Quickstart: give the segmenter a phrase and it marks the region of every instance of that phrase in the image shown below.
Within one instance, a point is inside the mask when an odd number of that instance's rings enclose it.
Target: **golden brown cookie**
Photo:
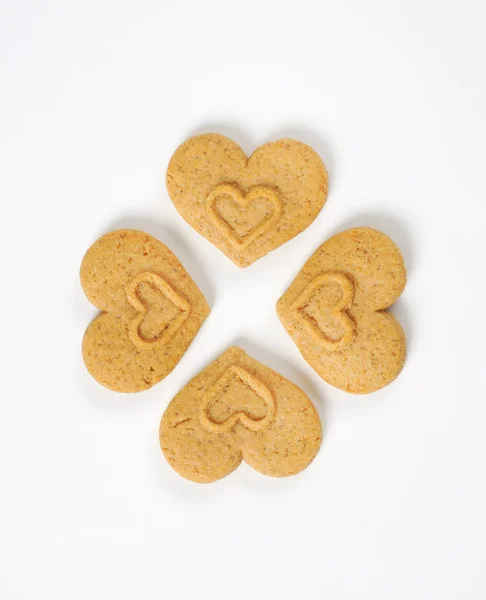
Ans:
[[[306,468],[316,455],[321,444],[322,432],[320,420],[317,411],[305,393],[284,377],[250,357],[242,349],[231,347],[186,385],[170,403],[162,418],[160,428],[160,445],[169,464],[183,477],[201,483],[211,482],[226,476],[238,467],[242,459],[260,473],[276,477],[292,475]]]
[[[91,246],[85,255],[80,270],[81,284],[88,299],[103,312],[95,318],[86,330],[83,341],[83,357],[88,370],[99,383],[112,390],[122,392],[135,392],[148,389],[169,374],[181,358],[209,313],[210,309],[203,295],[176,257],[165,245],[144,232],[135,230],[117,230],[103,236]]]
[[[205,134],[191,138],[179,147],[172,156],[167,171],[167,188],[174,205],[184,219],[196,230],[221,250],[239,267],[246,267],[292,238],[309,226],[317,216],[326,201],[328,186],[327,171],[321,159],[309,146],[291,139],[284,139],[261,146],[248,158],[239,146],[227,138],[217,134]]]
[[[406,272],[402,256],[397,246],[384,234],[368,227],[359,227],[339,233],[321,245],[306,263],[284,295],[278,301],[277,314],[305,359],[324,380],[336,387],[352,393],[366,393],[378,390],[395,379],[404,365],[406,350],[405,334],[397,320],[385,310],[399,298],[406,284]]]

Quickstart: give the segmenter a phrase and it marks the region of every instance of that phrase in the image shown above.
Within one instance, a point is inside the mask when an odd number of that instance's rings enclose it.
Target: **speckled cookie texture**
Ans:
[[[339,233],[321,245],[306,263],[277,305],[278,316],[305,359],[324,380],[336,387],[352,393],[366,393],[378,390],[393,381],[401,371],[405,361],[406,347],[405,335],[399,323],[386,309],[398,299],[406,285],[406,272],[402,255],[393,241],[383,233],[367,227],[358,227]]]
[[[90,247],[82,262],[80,273],[82,287],[89,301],[102,311],[89,326],[84,335],[82,348],[85,364],[92,376],[105,387],[118,392],[138,392],[149,388],[168,375],[180,360],[209,313],[210,309],[203,295],[177,258],[165,245],[146,233],[135,230],[117,230],[103,236]]]
[[[297,235],[312,223],[325,203],[328,189],[328,178],[326,169],[321,159],[312,148],[298,141],[286,139],[268,143],[260,147],[248,158],[238,145],[226,137],[216,134],[205,134],[191,138],[180,146],[172,156],[167,171],[167,188],[174,205],[186,222],[220,249],[239,267],[246,267]]]
[[[226,476],[236,469],[243,460],[262,474],[278,477],[293,475],[306,468],[316,455],[321,444],[322,430],[318,412],[304,392],[284,377],[250,357],[241,348],[231,347],[186,385],[170,403],[162,418],[160,428],[160,445],[167,460],[177,473],[187,479],[202,483],[212,482]]]

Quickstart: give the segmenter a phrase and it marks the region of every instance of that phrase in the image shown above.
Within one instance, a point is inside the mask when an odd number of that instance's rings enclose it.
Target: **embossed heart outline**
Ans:
[[[260,185],[252,187],[245,195],[235,184],[223,183],[218,185],[211,191],[206,200],[206,209],[210,219],[213,224],[224,236],[231,245],[237,249],[243,249],[250,245],[255,239],[270,229],[277,223],[281,216],[283,211],[283,203],[281,198],[277,191],[270,187]],[[245,207],[258,198],[266,198],[273,204],[273,212],[254,227],[243,236],[239,235],[222,217],[216,209],[215,204],[216,199],[222,195],[228,195],[236,202]]]
[[[129,329],[129,337],[133,344],[141,350],[147,350],[153,348],[154,344],[163,345],[169,342],[169,341],[188,318],[190,311],[190,304],[184,299],[163,279],[154,273],[149,272],[145,272],[134,278],[128,285],[125,290],[127,300],[132,307],[137,311],[137,315],[130,324]],[[138,287],[142,283],[148,283],[152,285],[166,297],[178,310],[178,314],[168,324],[161,334],[154,339],[148,340],[142,337],[139,330],[140,325],[148,312],[148,308],[143,304],[138,295],[137,291]]]
[[[233,365],[228,367],[218,380],[209,388],[204,396],[200,406],[200,416],[201,424],[209,431],[213,433],[227,433],[234,427],[239,420],[243,426],[255,432],[264,430],[273,420],[275,416],[276,408],[275,400],[270,390],[260,381],[245,369],[239,366]],[[242,383],[246,385],[258,396],[265,402],[267,409],[267,414],[262,419],[253,419],[247,415],[244,411],[239,411],[232,414],[226,421],[219,423],[212,420],[208,415],[208,411],[212,403],[219,397],[229,385],[234,378],[240,379]]]
[[[351,280],[344,273],[334,272],[327,272],[319,275],[312,280],[297,297],[291,305],[291,309],[297,317],[301,320],[303,325],[311,337],[320,345],[330,351],[339,351],[345,349],[354,341],[356,324],[346,312],[352,305],[354,297],[354,286]],[[342,292],[342,297],[331,310],[332,316],[339,322],[343,329],[344,333],[340,339],[334,340],[328,337],[324,333],[315,322],[304,314],[302,309],[309,301],[312,296],[329,281],[337,282],[341,286]]]

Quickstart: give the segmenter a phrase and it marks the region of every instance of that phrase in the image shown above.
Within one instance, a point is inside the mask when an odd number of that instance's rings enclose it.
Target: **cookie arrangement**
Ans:
[[[407,341],[399,323],[387,310],[398,298],[406,285],[406,271],[400,250],[387,235],[365,226],[339,233],[323,243],[308,260],[276,305],[277,315],[304,358],[324,381],[347,392],[361,394],[375,391],[395,380],[404,365]],[[305,469],[319,452],[322,436],[321,422],[312,401],[296,385],[235,347],[231,347],[190,381],[169,404],[161,419],[159,435],[161,449],[168,463],[184,478],[201,483],[213,482],[233,472],[243,460],[260,473],[276,477],[293,475]],[[148,389],[166,377],[177,365],[211,311],[207,301],[181,263],[166,245],[140,230],[116,230],[101,237],[87,251],[80,267],[81,284],[89,301],[102,311],[86,329],[82,344],[83,358],[88,371],[100,384],[115,392],[137,392]],[[327,199],[328,177],[325,165],[313,149],[298,141],[286,139],[262,145],[248,158],[237,144],[219,134],[205,134],[189,139],[174,152],[167,169],[167,188],[172,202],[185,221],[217,247],[239,267],[246,267],[305,230],[319,214]]]

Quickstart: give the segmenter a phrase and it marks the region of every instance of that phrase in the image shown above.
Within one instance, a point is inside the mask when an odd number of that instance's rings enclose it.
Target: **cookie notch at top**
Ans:
[[[219,134],[204,134],[189,139],[175,151],[168,165],[166,179],[168,192],[175,207],[187,223],[222,251],[239,267],[246,267],[302,232],[314,221],[326,201],[328,189],[328,175],[322,160],[313,149],[301,142],[289,139],[284,139],[262,145],[248,157],[236,143]]]

